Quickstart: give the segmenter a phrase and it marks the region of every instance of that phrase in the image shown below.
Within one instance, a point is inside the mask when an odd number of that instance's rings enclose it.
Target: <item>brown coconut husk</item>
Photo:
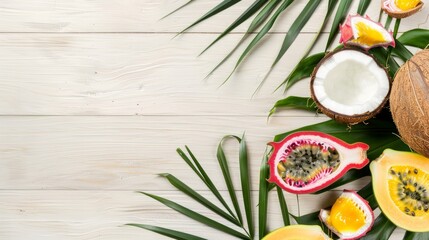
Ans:
[[[400,68],[395,76],[391,91],[390,100],[390,107],[394,121],[403,140],[407,144],[415,151],[429,158],[429,50],[422,50],[415,55]]]
[[[422,1],[419,2],[416,7],[413,8],[409,10],[397,12],[395,11],[390,11],[390,10],[383,7],[383,4],[384,0],[382,0],[382,10],[387,14],[393,18],[395,18],[399,19],[408,17],[412,15],[421,10],[424,4]]]

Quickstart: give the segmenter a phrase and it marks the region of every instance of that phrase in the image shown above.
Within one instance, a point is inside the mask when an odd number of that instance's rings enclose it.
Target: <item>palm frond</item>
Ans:
[[[251,174],[249,170],[249,167],[247,151],[247,145],[244,139],[244,133],[240,141],[239,154],[240,175],[244,206],[245,210],[247,223],[249,231],[250,238],[253,238],[254,234],[255,234],[253,217],[252,212],[252,207],[250,183],[250,178]]]
[[[308,55],[314,47],[318,40],[322,32],[330,18],[336,5],[338,1],[339,0],[329,0],[328,5],[328,7],[323,21],[320,27],[312,41],[307,49],[304,53],[301,59],[302,60],[308,56]]]
[[[427,232],[421,232],[419,233],[407,231],[404,236],[403,239],[404,240],[424,240],[429,239],[429,233]]]
[[[312,112],[317,112],[318,110],[313,99],[310,97],[306,97],[290,96],[286,98],[281,100],[277,101],[270,111],[268,117],[269,117],[276,112],[275,111],[279,108],[289,108],[306,110]]]
[[[262,162],[260,167],[259,186],[259,201],[258,205],[259,225],[259,236],[261,237],[266,235],[267,229],[267,221],[268,201],[268,194],[270,187],[269,188],[270,182],[269,184],[267,180],[269,175],[269,170],[267,162],[268,160],[268,152],[266,151],[263,157]]]
[[[228,189],[229,196],[234,206],[235,214],[231,209],[215,186],[210,178],[190,149],[186,145],[187,154],[178,147],[177,152],[182,158],[223,205],[228,212],[223,210],[173,175],[168,173],[159,174],[168,180],[176,189],[192,198],[196,202],[200,203],[204,207],[242,229],[243,233],[240,232],[206,216],[169,199],[156,195],[145,192],[139,192],[192,219],[237,238],[249,240],[254,239],[255,231],[254,229],[253,210],[251,198],[250,175],[247,148],[243,133],[243,138],[232,135],[228,135],[223,138],[218,145],[217,154],[219,165],[223,173],[225,183]],[[240,179],[243,197],[243,201],[246,217],[247,228],[245,227],[234,187],[232,183],[232,177],[229,171],[228,160],[223,149],[224,142],[230,138],[237,140],[239,144],[239,159]],[[203,239],[187,233],[179,232],[175,230],[163,228],[151,225],[131,223],[127,225],[143,228],[167,236],[178,239],[186,239],[195,240]]]
[[[171,15],[177,12],[187,6],[195,0],[188,0],[188,1],[177,8],[169,13],[165,15],[161,18],[161,20],[165,18],[170,16]]]
[[[348,0],[341,0],[340,4],[339,5],[335,16],[332,24],[328,39],[326,44],[325,51],[327,51],[328,50],[339,31],[339,26],[344,20],[346,16],[349,11],[352,1]]]
[[[229,214],[224,211],[211,202],[207,199],[198,193],[190,187],[181,181],[171,174],[165,173],[164,174],[160,174],[160,176],[164,177],[175,187],[182,192],[212,211],[225,219],[238,226],[241,226],[240,222]]]
[[[272,65],[273,68],[283,56],[289,48],[296,38],[302,29],[308,21],[316,9],[319,5],[321,1],[322,0],[311,0],[313,1],[309,1],[300,14],[295,20],[292,24],[288,32],[285,37],[280,50],[273,64]]]
[[[276,187],[278,198],[279,203],[282,215],[283,222],[284,226],[286,226],[290,225],[289,213],[285,199],[283,192],[283,190],[278,186],[276,186]]]
[[[210,227],[231,235],[236,237],[240,239],[245,239],[245,240],[249,239],[249,237],[227,226],[209,218],[203,215],[183,206],[177,203],[162,197],[148,193],[144,192],[139,192],[158,201],[168,207],[192,219],[197,221]]]
[[[429,30],[427,29],[413,29],[402,33],[402,34],[398,39],[398,41],[402,43],[403,45],[410,46],[418,48],[423,49],[427,48],[429,44]]]
[[[186,145],[186,149],[192,160],[192,161],[188,158],[186,154],[179,148],[178,147],[177,152],[182,158],[191,168],[194,171],[210,190],[221,203],[229,213],[232,216],[238,221],[238,220],[234,213],[228,205],[214,184],[211,179],[207,174],[204,169],[189,148]]]
[[[253,4],[242,13],[229,27],[225,30],[211,43],[200,53],[200,55],[204,53],[206,51],[218,41],[221,39],[238,26],[248,19],[264,6],[268,1],[269,0],[256,0]]]
[[[323,58],[325,56],[325,52],[321,52],[309,56],[301,60],[295,67],[283,82],[278,86],[276,90],[280,88],[282,86],[286,84],[285,88],[285,92],[287,90],[300,80],[301,80],[310,76],[314,69],[317,65]]]
[[[286,10],[293,1],[294,0],[285,0],[274,13],[268,21],[258,33],[240,56],[235,65],[232,71],[225,81],[224,80],[224,84],[232,75],[242,62],[245,58],[258,43],[267,34],[274,24],[279,16]]]
[[[364,15],[369,6],[371,2],[371,0],[360,0],[358,7],[357,12],[359,15]]]
[[[252,21],[246,32],[240,40],[230,52],[209,72],[205,78],[209,77],[212,74],[225,62],[229,59],[242,43],[249,37],[251,33],[257,30],[269,17],[281,1],[282,0],[270,0],[261,10],[257,15]]]
[[[221,141],[218,146],[217,152],[217,156],[220,168],[221,168],[228,191],[235,210],[236,216],[237,216],[240,223],[243,224],[242,214],[241,213],[240,206],[239,206],[236,194],[229,169],[228,162],[225,155],[222,145],[225,139],[230,138],[238,138],[235,136],[229,135],[231,136],[225,136]]]
[[[194,26],[213,16],[234,5],[241,1],[242,0],[224,0],[209,11],[190,25],[184,29],[180,32],[177,34],[179,35],[183,33]]]
[[[380,213],[380,214],[376,219],[373,226],[371,231],[366,234],[362,239],[363,240],[388,240],[391,235],[396,228],[396,226],[382,213]]]

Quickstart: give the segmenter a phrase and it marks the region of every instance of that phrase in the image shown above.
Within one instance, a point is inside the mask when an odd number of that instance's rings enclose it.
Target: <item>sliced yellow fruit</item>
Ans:
[[[395,0],[395,5],[400,9],[405,11],[408,10],[415,8],[420,2],[420,0]]]

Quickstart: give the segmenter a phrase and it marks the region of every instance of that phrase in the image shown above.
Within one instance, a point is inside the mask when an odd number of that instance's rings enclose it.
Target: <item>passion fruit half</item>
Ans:
[[[322,189],[333,183],[344,175],[348,170],[353,168],[360,169],[369,163],[366,153],[369,147],[367,144],[359,143],[349,144],[339,139],[325,133],[312,131],[295,132],[289,135],[283,141],[269,143],[274,149],[268,161],[270,169],[270,176],[268,181],[275,183],[283,189],[289,192],[297,194],[311,193]]]
[[[347,240],[358,239],[364,236],[371,228],[374,222],[374,213],[366,200],[361,197],[354,191],[344,190],[343,192],[336,201],[330,210],[321,209],[319,216],[320,220],[334,233],[341,239]]]

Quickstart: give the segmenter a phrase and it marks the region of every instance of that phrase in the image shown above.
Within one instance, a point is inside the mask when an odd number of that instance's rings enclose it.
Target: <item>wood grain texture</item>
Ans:
[[[64,190],[42,191],[27,190],[29,191],[1,191],[0,198],[0,238],[18,240],[30,239],[39,240],[53,240],[62,239],[66,240],[85,239],[169,239],[145,230],[124,226],[127,223],[140,223],[156,225],[173,228],[210,239],[235,239],[218,231],[211,230],[206,226],[179,214],[150,198],[138,193],[130,191],[70,191]],[[229,223],[181,193],[173,191],[166,192],[152,191],[150,193],[174,200],[183,205],[197,211],[205,216],[215,219],[223,224]],[[270,228],[277,228],[282,221],[277,202],[277,196],[272,195],[269,202]],[[298,206],[295,195],[285,194],[286,200],[291,213],[298,214]],[[212,201],[217,203],[210,193],[202,191],[200,193]],[[253,192],[253,196],[257,200],[257,193]],[[256,210],[257,203],[253,202],[254,209]],[[221,193],[228,195],[227,191]]]
[[[154,32],[158,33],[167,32],[179,32],[196,20],[211,8],[217,5],[218,1],[206,0],[196,1],[172,16],[161,20],[162,17],[182,4],[187,0],[176,1],[172,0],[159,1],[145,0],[100,0],[88,1],[84,0],[68,1],[42,0],[35,5],[28,4],[26,0],[17,0],[15,1],[1,1],[0,6],[1,32],[126,32]],[[222,32],[249,6],[252,0],[244,0],[224,12],[189,30],[195,33]],[[278,23],[273,28],[272,32],[287,32],[291,25],[305,5],[307,1],[296,1],[280,18]],[[424,8],[421,12],[409,18],[404,19],[401,25],[403,30],[419,27],[425,28],[429,27],[427,20],[428,8]],[[304,28],[303,32],[318,32],[327,7],[327,1],[322,1],[314,16]],[[374,19],[378,19],[380,1],[372,1],[367,13]],[[234,31],[239,32],[246,31],[249,21],[239,27]],[[350,12],[356,12],[359,1],[353,1]]]
[[[0,189],[119,189],[132,191],[137,189],[148,190],[157,190],[166,188],[168,184],[157,175],[164,172],[169,172],[187,180],[197,189],[205,189],[191,170],[175,152],[176,148],[188,145],[208,171],[214,175],[213,179],[222,189],[226,189],[222,179],[216,156],[217,145],[223,136],[233,134],[240,136],[245,132],[248,143],[250,165],[253,175],[253,189],[257,189],[258,183],[257,174],[267,142],[271,141],[274,135],[306,125],[328,120],[326,117],[272,118],[268,125],[265,117],[248,117],[244,118],[215,116],[196,116],[110,117],[95,116],[83,117],[9,116],[0,117],[0,156],[2,165],[7,167],[0,168]],[[234,175],[238,174],[238,144],[233,141],[226,141],[225,146]]]
[[[198,53],[212,38],[214,34],[188,35],[172,40],[173,34],[65,34],[33,34],[29,35],[15,34],[0,34],[0,52],[4,53],[0,57],[0,114],[5,115],[220,115],[267,116],[270,109],[276,101],[284,97],[282,90],[274,92],[275,88],[284,80],[299,60],[302,49],[306,48],[315,34],[303,34],[298,37],[297,41],[272,73],[259,93],[252,96],[275,57],[282,40],[281,35],[273,35],[252,54],[225,85],[221,85],[231,71],[233,61],[228,62],[207,80],[203,79],[239,40],[240,36],[234,35],[227,39],[224,46],[199,57]],[[309,96],[308,79],[291,89],[294,95]],[[289,111],[287,116],[309,116],[301,111]],[[236,60],[241,50],[230,60]]]
[[[179,192],[156,174],[169,171],[210,199],[214,199],[176,153],[175,148],[188,145],[213,177],[215,183],[222,192],[226,190],[215,156],[217,144],[225,134],[241,135],[245,132],[248,143],[252,185],[253,207],[257,206],[257,173],[266,144],[274,135],[306,125],[323,121],[328,118],[301,111],[283,111],[268,120],[267,114],[274,102],[286,96],[280,91],[273,91],[292,70],[318,29],[327,7],[327,1],[323,1],[294,44],[275,68],[260,91],[252,99],[252,94],[269,68],[278,51],[285,34],[307,1],[298,1],[280,17],[267,38],[257,48],[226,84],[220,87],[243,49],[239,49],[232,59],[205,81],[205,76],[239,41],[249,22],[245,23],[203,55],[198,57],[199,53],[225,29],[253,0],[244,0],[229,10],[191,29],[185,34],[172,38],[219,1],[200,0],[172,16],[162,20],[160,18],[184,2],[173,0],[158,1],[144,0],[76,0],[72,1],[40,0],[37,4],[22,0],[0,1],[0,147],[0,239],[26,240],[151,239],[167,239],[151,232],[122,225],[131,222],[159,225],[191,233],[211,239],[234,239],[177,214],[151,199],[135,192],[141,190],[172,198],[208,216],[214,215]],[[315,211],[332,203],[340,192],[336,190],[319,195],[301,195],[285,194],[290,212],[299,215]],[[428,7],[421,12],[402,21],[400,32],[417,27],[428,28]],[[236,188],[240,190],[238,180],[237,144],[229,140],[225,146]],[[271,191],[269,206],[269,231],[281,226],[282,222],[275,194]],[[304,80],[290,90],[290,95],[309,96],[308,80]],[[378,17],[379,1],[373,1],[368,13],[373,19]],[[358,189],[368,182],[366,178],[339,188]],[[322,42],[314,48],[315,52],[323,50],[329,25],[321,36]],[[403,231],[398,230],[392,239],[401,239]],[[353,1],[352,9],[356,9],[357,1]]]

